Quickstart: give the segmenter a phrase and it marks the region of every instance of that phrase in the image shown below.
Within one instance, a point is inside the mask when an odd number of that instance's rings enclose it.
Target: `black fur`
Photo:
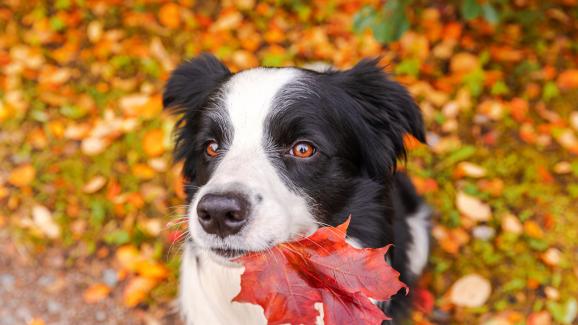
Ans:
[[[319,73],[303,69],[303,77],[281,90],[276,96],[275,105],[265,127],[268,132],[263,143],[274,144],[268,150],[271,160],[288,185],[306,193],[316,204],[315,216],[321,222],[332,225],[341,224],[348,215],[352,216],[349,235],[358,239],[367,247],[379,247],[395,243],[392,255],[392,263],[401,274],[402,280],[411,285],[416,275],[409,274],[405,251],[412,238],[404,218],[422,204],[408,178],[396,172],[396,161],[406,155],[402,137],[407,133],[425,143],[425,137],[421,112],[406,90],[388,77],[376,60],[363,60],[350,70]],[[227,146],[226,116],[218,122],[211,118],[211,108],[220,106],[218,96],[221,87],[232,75],[224,65],[210,55],[204,55],[184,64],[175,71],[168,82],[163,100],[166,107],[175,108],[176,113],[185,113],[178,123],[175,154],[176,160],[184,160],[184,175],[195,188],[206,183],[211,175],[214,162],[207,161],[202,153],[206,139],[215,138]],[[306,139],[316,144],[319,154],[309,159],[295,160],[285,153],[296,140]],[[401,294],[392,301],[393,314],[400,315],[406,300]],[[189,196],[194,195],[194,190],[189,190]]]
[[[210,167],[205,164],[199,164],[198,160],[203,158],[204,142],[211,133],[219,140],[225,139],[228,132],[203,113],[213,106],[217,106],[215,95],[219,87],[233,75],[224,64],[210,54],[202,54],[196,58],[181,64],[172,74],[166,85],[163,97],[163,104],[165,108],[176,114],[182,114],[176,125],[177,130],[175,140],[174,156],[176,161],[184,160],[183,174],[188,183],[206,183],[210,174]],[[190,186],[185,188],[189,197],[194,194]],[[201,174],[201,180],[196,180],[197,174]]]

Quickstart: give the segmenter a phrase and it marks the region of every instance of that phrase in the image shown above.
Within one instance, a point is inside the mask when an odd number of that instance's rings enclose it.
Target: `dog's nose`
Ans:
[[[197,208],[197,212],[199,221],[204,230],[210,234],[214,234],[222,238],[238,233],[247,221],[249,203],[242,196],[234,194],[207,194],[200,199]]]

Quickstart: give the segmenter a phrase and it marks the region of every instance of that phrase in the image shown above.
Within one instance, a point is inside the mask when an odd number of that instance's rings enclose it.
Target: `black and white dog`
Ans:
[[[256,68],[233,74],[213,56],[204,54],[179,66],[168,80],[163,98],[164,106],[182,115],[177,125],[175,156],[184,162],[183,173],[187,181],[189,237],[182,262],[180,304],[187,324],[266,324],[262,308],[255,305],[230,302],[240,289],[241,268],[230,260],[246,252],[259,251],[313,232],[322,225],[338,225],[352,215],[348,236],[353,244],[366,247],[380,247],[394,243],[394,248],[390,258],[393,267],[401,273],[401,280],[411,286],[422,271],[429,256],[429,220],[431,211],[417,195],[407,176],[396,172],[396,161],[405,155],[403,136],[408,133],[423,142],[425,137],[421,112],[405,89],[387,77],[376,60],[364,60],[350,70],[321,72],[298,68]],[[388,313],[400,318],[407,297],[399,293],[390,303],[382,305]]]

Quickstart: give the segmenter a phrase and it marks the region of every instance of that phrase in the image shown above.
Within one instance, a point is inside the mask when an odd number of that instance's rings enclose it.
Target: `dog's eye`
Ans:
[[[206,149],[206,154],[210,157],[216,157],[218,154],[219,146],[217,142],[213,140],[207,142]]]
[[[294,144],[290,151],[290,154],[295,157],[300,158],[308,158],[313,156],[316,152],[316,148],[310,142],[302,141],[301,141]]]

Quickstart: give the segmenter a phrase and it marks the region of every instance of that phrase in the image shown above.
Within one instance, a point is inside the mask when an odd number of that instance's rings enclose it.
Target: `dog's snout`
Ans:
[[[230,194],[207,194],[201,198],[197,206],[197,212],[199,221],[202,227],[207,233],[216,235],[222,238],[238,233],[246,223],[249,211],[249,203],[241,195],[228,193]]]

